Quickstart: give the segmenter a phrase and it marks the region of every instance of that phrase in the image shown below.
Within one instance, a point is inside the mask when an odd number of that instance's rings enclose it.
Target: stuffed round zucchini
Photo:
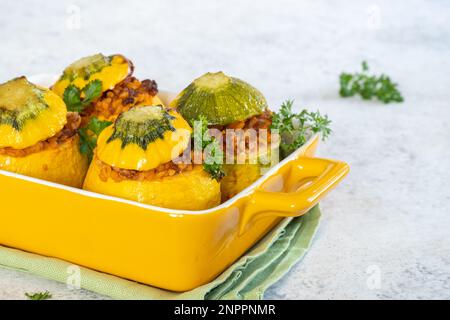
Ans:
[[[119,55],[104,56],[103,54],[97,54],[79,60],[67,67],[57,82],[53,85],[52,90],[65,100],[69,110],[80,112],[83,119],[83,125],[87,123],[91,118],[95,117],[101,120],[113,121],[117,118],[119,114],[136,106],[151,105],[162,105],[161,100],[157,96],[158,91],[156,82],[148,79],[141,81],[132,76],[134,69],[132,62],[123,56]]]
[[[0,169],[75,187],[81,187],[88,167],[87,157],[81,155],[79,148],[79,138],[76,132],[82,119],[76,114],[67,112],[66,107],[62,99],[50,90],[32,84],[24,77],[19,77],[0,85]]]
[[[199,210],[217,206],[220,202],[220,184],[203,170],[203,166],[174,161],[188,148],[192,131],[188,123],[176,111],[164,109],[160,106],[147,106],[132,109],[121,114],[114,124],[104,130],[99,136],[94,158],[89,169],[84,185],[86,190],[124,198],[144,203],[174,209]]]
[[[223,136],[225,155],[232,154],[233,162],[225,161],[223,167],[225,175],[221,182],[222,201],[227,200],[237,194],[259,178],[270,165],[271,148],[270,143],[270,128],[272,121],[272,114],[262,93],[247,83],[237,78],[227,76],[223,72],[207,73],[195,80],[178,95],[176,99],[170,105],[179,111],[188,121],[192,122],[203,116],[208,122],[209,127],[221,130]],[[227,133],[228,129],[239,130],[244,144],[239,143],[234,135],[232,144],[227,144]],[[251,129],[255,130],[258,146],[250,145],[246,139],[247,133]],[[265,134],[260,134],[260,129],[266,129]],[[266,145],[263,151],[260,147],[261,143]],[[239,160],[244,155],[244,161]]]

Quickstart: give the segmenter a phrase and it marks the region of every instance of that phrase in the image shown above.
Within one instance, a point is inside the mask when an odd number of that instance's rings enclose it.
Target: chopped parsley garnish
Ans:
[[[362,72],[358,73],[341,73],[340,78],[340,89],[339,94],[343,97],[351,97],[355,95],[360,95],[365,100],[370,100],[374,98],[385,103],[396,102],[403,102],[404,98],[397,88],[397,84],[391,81],[389,76],[383,74],[379,76],[372,75],[368,75],[369,67],[366,61],[362,61]]]
[[[293,100],[286,100],[281,106],[279,111],[273,114],[271,129],[273,130],[277,129],[281,137],[280,146],[281,157],[284,158],[306,143],[312,132],[313,133],[321,133],[323,141],[330,135],[331,131],[332,132],[330,128],[331,120],[329,120],[327,115],[321,115],[319,111],[315,112],[311,112],[305,109],[298,113],[293,112],[292,108],[293,104]]]

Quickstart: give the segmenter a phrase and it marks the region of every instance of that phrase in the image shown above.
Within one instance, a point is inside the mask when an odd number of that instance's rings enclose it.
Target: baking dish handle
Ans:
[[[344,178],[349,171],[349,167],[345,162],[318,158],[301,157],[291,162],[287,172],[283,176],[284,190],[294,190],[291,192],[274,192],[264,190],[260,187],[252,194],[244,210],[240,225],[240,234],[241,236],[254,221],[263,217],[271,216],[286,217],[295,217],[303,215],[307,212],[315,205]]]

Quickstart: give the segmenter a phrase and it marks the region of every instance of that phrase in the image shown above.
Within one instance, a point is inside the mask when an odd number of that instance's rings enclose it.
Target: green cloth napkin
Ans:
[[[81,284],[82,288],[117,299],[262,299],[265,291],[290,270],[292,266],[302,258],[308,249],[318,227],[321,213],[317,205],[302,217],[285,219],[241,258],[212,282],[187,292],[181,293],[176,293],[152,287],[86,268],[80,266]],[[26,272],[64,283],[68,282],[69,272],[71,263],[57,259],[38,255],[10,248],[0,246],[0,267]]]

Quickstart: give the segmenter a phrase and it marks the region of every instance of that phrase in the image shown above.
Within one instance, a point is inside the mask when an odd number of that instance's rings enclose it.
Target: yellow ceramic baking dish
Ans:
[[[186,291],[209,282],[236,260],[285,217],[299,216],[307,212],[347,174],[349,168],[344,162],[313,158],[319,139],[316,134],[306,144],[270,170],[260,179],[236,196],[218,207],[201,211],[189,211],[165,209],[77,189],[0,170],[0,244],[47,256],[59,258],[76,264],[150,285],[174,291]]]

